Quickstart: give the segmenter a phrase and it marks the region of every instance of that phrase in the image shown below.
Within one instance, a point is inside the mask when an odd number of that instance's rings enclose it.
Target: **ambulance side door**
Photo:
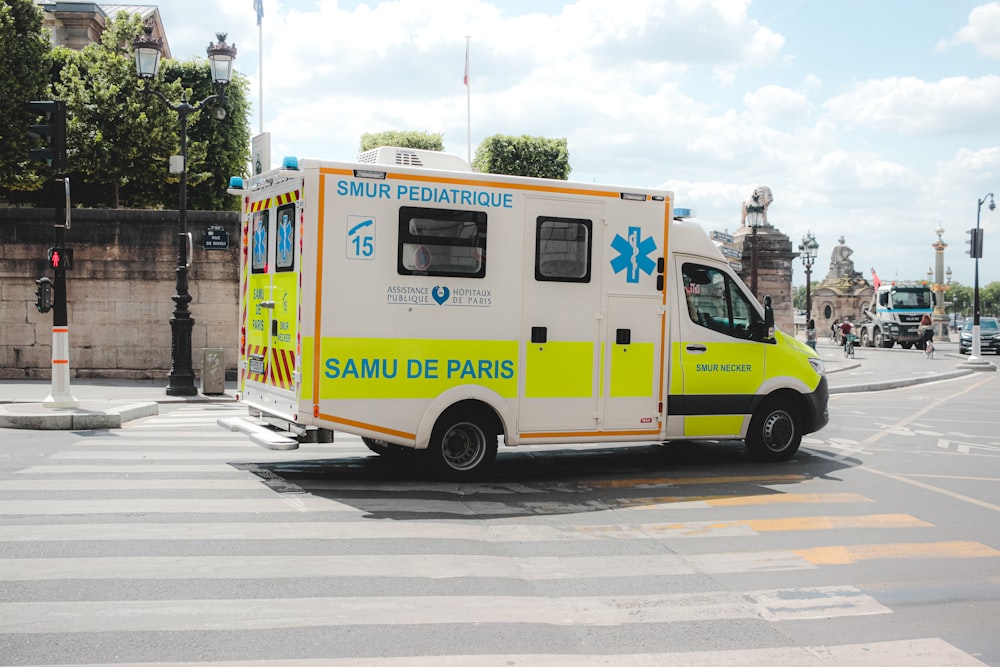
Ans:
[[[739,282],[725,269],[699,259],[678,257],[676,264],[682,300],[678,321],[679,338],[674,344],[674,362],[679,364],[682,373],[681,392],[677,395],[675,383],[667,402],[670,416],[684,415],[683,435],[689,437],[735,437],[741,434],[748,419],[765,376],[765,352],[767,345],[759,337],[761,317]]]

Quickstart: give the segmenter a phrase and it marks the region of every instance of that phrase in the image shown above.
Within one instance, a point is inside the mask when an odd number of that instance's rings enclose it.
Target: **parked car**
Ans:
[[[980,337],[981,353],[992,352],[1000,355],[1000,324],[996,318],[990,317],[980,317]],[[973,339],[973,317],[965,320],[960,336],[960,354],[971,354]]]

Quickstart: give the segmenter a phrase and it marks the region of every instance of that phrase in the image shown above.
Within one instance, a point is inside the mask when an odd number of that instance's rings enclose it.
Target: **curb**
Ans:
[[[945,380],[952,379],[972,374],[978,371],[971,369],[961,369],[955,371],[929,376],[903,378],[896,380],[860,384],[829,388],[829,394],[835,394],[866,392],[887,390]]]
[[[40,403],[12,403],[0,405],[0,428],[35,430],[99,430],[120,428],[123,422],[159,414],[159,405],[154,402],[133,402],[116,404],[107,402],[85,402],[74,408],[49,408]]]

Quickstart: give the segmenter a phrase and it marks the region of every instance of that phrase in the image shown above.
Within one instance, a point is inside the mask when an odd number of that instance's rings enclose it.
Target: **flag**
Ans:
[[[881,282],[874,269],[875,268],[871,268],[871,272],[873,277],[873,287],[876,292],[881,284]]]
[[[257,25],[260,26],[261,24],[263,13],[263,0],[254,0],[254,9],[256,13],[257,17]]]
[[[463,81],[464,85],[467,86],[469,85],[469,62],[470,58],[469,47],[469,40],[467,39],[466,49],[465,56],[465,65]]]

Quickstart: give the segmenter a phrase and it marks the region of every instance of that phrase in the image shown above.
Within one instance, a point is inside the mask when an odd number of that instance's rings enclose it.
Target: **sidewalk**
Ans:
[[[0,428],[43,430],[85,430],[119,428],[124,421],[159,414],[159,404],[176,403],[224,403],[236,401],[236,382],[226,382],[224,393],[219,395],[169,396],[165,393],[166,381],[148,381],[77,378],[70,381],[70,393],[80,404],[73,408],[52,408],[42,405],[52,390],[51,381],[38,379],[28,380],[0,379]],[[970,358],[959,354],[957,342],[938,342],[934,359],[927,359],[918,350],[857,348],[854,359],[844,358],[841,348],[826,339],[819,341],[817,350],[826,366],[830,394],[877,391],[954,378],[977,372],[971,368],[963,368]],[[993,371],[1000,358],[984,361]]]
[[[120,380],[89,378],[77,378],[70,381],[69,394],[79,402],[75,408],[54,408],[43,405],[53,389],[49,379],[0,379],[0,428],[39,430],[89,430],[119,428],[123,422],[158,414],[160,404],[181,403],[232,402],[236,400],[236,382],[227,382],[222,395],[167,396],[165,381]]]

